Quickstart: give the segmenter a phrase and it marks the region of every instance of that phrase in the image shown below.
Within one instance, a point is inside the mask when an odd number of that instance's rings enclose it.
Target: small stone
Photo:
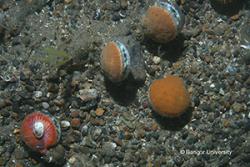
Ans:
[[[124,136],[126,140],[129,140],[133,137],[132,134],[127,131],[125,131]]]
[[[122,146],[123,143],[122,140],[118,139],[120,138],[115,138],[114,141],[118,146]]]
[[[103,151],[103,155],[111,157],[115,156],[115,148],[117,147],[116,143],[111,142],[107,142],[105,143],[104,144],[102,150]]]
[[[226,128],[230,126],[230,121],[228,120],[224,120],[223,122],[223,126]]]
[[[101,126],[105,125],[106,122],[104,120],[100,119],[92,119],[91,122],[92,124],[97,126]]]
[[[83,137],[87,135],[88,133],[88,129],[89,129],[87,125],[83,125],[85,126],[82,126],[81,131]]]
[[[121,0],[120,4],[121,2],[121,8],[123,9],[127,9],[128,3],[128,1],[126,0]]]
[[[80,95],[79,96],[82,101],[85,102],[97,99],[98,98],[98,94],[96,89],[84,89],[79,91]]]
[[[219,94],[221,95],[225,95],[225,93],[223,89],[221,87],[219,90]]]
[[[14,134],[19,134],[20,133],[20,129],[19,128],[15,128],[13,131]]]
[[[61,107],[65,104],[64,99],[55,99],[54,102],[55,105],[59,107]]]
[[[136,137],[140,139],[140,138],[144,138],[145,136],[145,130],[141,129],[139,129],[137,130],[135,136],[136,134]]]
[[[70,157],[68,161],[70,164],[74,164],[75,163],[77,159],[73,156],[71,157]]]
[[[211,88],[215,88],[215,84],[211,84],[210,87]]]
[[[34,97],[37,98],[41,98],[43,95],[42,91],[34,91]]]
[[[244,106],[241,104],[236,102],[232,105],[232,109],[237,112],[240,112],[244,110]]]
[[[47,109],[51,106],[46,102],[42,102],[42,107],[45,109]]]
[[[190,71],[192,74],[196,74],[198,71],[198,66],[195,64],[193,64],[190,69]]]
[[[71,111],[70,116],[73,118],[79,117],[80,113],[79,115],[79,111]]]
[[[65,129],[69,128],[70,126],[70,122],[68,121],[65,120],[61,121],[61,127]]]
[[[71,121],[71,127],[76,129],[80,127],[81,123],[80,119],[78,118],[73,118]]]
[[[155,121],[152,125],[151,129],[153,130],[151,131],[157,131],[159,127],[157,123]]]
[[[105,110],[101,108],[97,108],[95,113],[96,113],[97,116],[102,116],[104,114]]]
[[[92,136],[92,138],[96,140],[97,139],[100,137],[102,133],[102,129],[98,128],[97,128],[93,131]]]
[[[158,65],[160,63],[161,59],[160,57],[156,56],[154,56],[153,59],[154,64]]]

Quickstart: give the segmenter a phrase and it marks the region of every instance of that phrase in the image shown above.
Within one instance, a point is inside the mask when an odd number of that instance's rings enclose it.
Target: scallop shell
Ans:
[[[59,142],[61,134],[61,130],[59,122],[57,121],[55,117],[54,117],[48,113],[40,112],[34,112],[28,115],[27,115],[23,121],[20,129],[21,133],[21,137],[25,144],[30,148],[35,151],[39,153],[44,154],[46,153],[48,149],[55,145]]]
[[[128,75],[130,70],[129,71],[130,65],[130,57],[129,52],[126,46],[122,43],[118,41],[110,41],[112,42],[108,42],[103,49],[101,55],[101,67],[104,72],[105,76],[107,76],[108,79],[113,82],[119,82],[124,80]]]

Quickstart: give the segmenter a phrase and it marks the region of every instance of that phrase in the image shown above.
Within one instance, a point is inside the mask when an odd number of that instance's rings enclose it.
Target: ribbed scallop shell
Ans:
[[[104,73],[108,78],[110,80],[113,82],[119,82],[123,80],[128,76],[130,63],[130,58],[129,53],[125,45],[122,43],[118,41],[110,41],[112,42],[108,42],[104,47],[101,54],[101,58],[100,63],[101,61],[101,67],[104,72]]]
[[[46,153],[48,149],[56,144],[60,139],[61,131],[60,126],[54,117],[47,113],[38,112],[34,112],[26,116],[22,123],[21,128],[21,137],[25,144],[33,150],[39,153],[44,154]],[[43,123],[44,127],[44,133],[42,137],[40,138],[36,137],[33,131],[34,122],[39,121]]]
[[[155,41],[161,43],[165,43],[170,41],[174,39],[181,30],[183,28],[184,22],[184,17],[183,15],[176,4],[174,3],[160,1],[158,0],[155,4],[154,6],[149,7],[143,19],[143,26],[145,31],[145,35]]]

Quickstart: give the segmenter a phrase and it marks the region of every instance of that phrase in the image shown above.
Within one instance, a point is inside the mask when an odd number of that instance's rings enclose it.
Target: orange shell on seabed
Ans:
[[[28,147],[37,152],[41,154],[46,154],[47,150],[58,142],[60,138],[60,128],[58,124],[56,124],[51,115],[45,114],[41,112],[34,112],[26,116],[22,123],[20,130],[21,137],[24,142]],[[43,124],[44,128],[44,133],[41,137],[37,137],[34,133],[34,125],[36,122],[40,122]]]
[[[190,97],[182,79],[176,76],[172,76],[170,75],[162,79],[156,80],[152,83],[149,89],[149,99],[153,109],[156,112],[160,115],[170,117],[177,117],[184,113],[188,108],[190,105]]]
[[[174,39],[177,35],[177,26],[176,26],[171,14],[168,11],[161,7],[157,6],[152,6],[147,10],[146,14],[143,19],[143,26],[145,29],[145,34],[149,37],[153,39],[154,41],[162,43],[167,42]]]
[[[111,81],[116,82],[122,81],[127,75],[128,70],[127,68],[129,61],[129,56],[127,51],[125,47],[122,43],[111,41],[113,42],[108,42],[104,48],[103,49],[101,55],[101,67],[105,74]],[[121,47],[122,45],[122,49]]]

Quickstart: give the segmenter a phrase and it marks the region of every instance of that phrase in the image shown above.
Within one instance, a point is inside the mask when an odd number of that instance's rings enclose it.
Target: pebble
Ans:
[[[115,138],[114,141],[118,146],[122,146],[123,144],[122,140],[118,139],[120,138]]]
[[[34,91],[33,93],[35,98],[41,98],[43,95],[42,91]]]
[[[98,97],[98,93],[96,89],[83,89],[79,91],[79,96],[82,101],[85,102],[93,100],[96,100]]]
[[[70,122],[66,120],[62,120],[61,122],[61,126],[64,130],[65,129],[69,128],[71,124],[70,123]]]
[[[70,164],[74,164],[77,160],[76,157],[73,156],[69,158],[68,161]]]
[[[79,117],[80,113],[79,115],[80,112],[78,110],[74,110],[70,112],[70,116],[73,118]]]
[[[96,119],[98,118],[94,119],[90,119],[92,120],[90,121],[93,125],[100,126],[104,126],[106,122],[102,119]]]
[[[95,138],[95,140],[99,138],[100,137],[102,133],[102,129],[101,128],[97,128],[93,131],[92,136],[94,140]]]
[[[79,128],[81,124],[81,120],[78,118],[73,118],[71,121],[71,127],[77,129]]]
[[[161,61],[161,58],[157,56],[154,56],[153,59],[154,64],[158,65]]]
[[[101,108],[97,108],[95,112],[97,116],[102,116],[104,114],[105,110]]]
[[[42,107],[45,109],[47,109],[51,106],[46,102],[42,102]]]
[[[240,112],[244,110],[244,106],[241,104],[236,102],[232,105],[232,109],[237,112]]]
[[[53,101],[56,106],[61,107],[65,104],[65,103],[64,99],[56,99]]]
[[[83,137],[87,135],[88,135],[88,131],[89,129],[88,125],[84,125],[83,127],[82,125],[81,132],[81,133]]]
[[[103,145],[102,149],[102,153],[104,156],[111,157],[115,156],[115,152],[116,154],[115,150],[116,146],[117,147],[116,143],[112,142],[105,142]]]

